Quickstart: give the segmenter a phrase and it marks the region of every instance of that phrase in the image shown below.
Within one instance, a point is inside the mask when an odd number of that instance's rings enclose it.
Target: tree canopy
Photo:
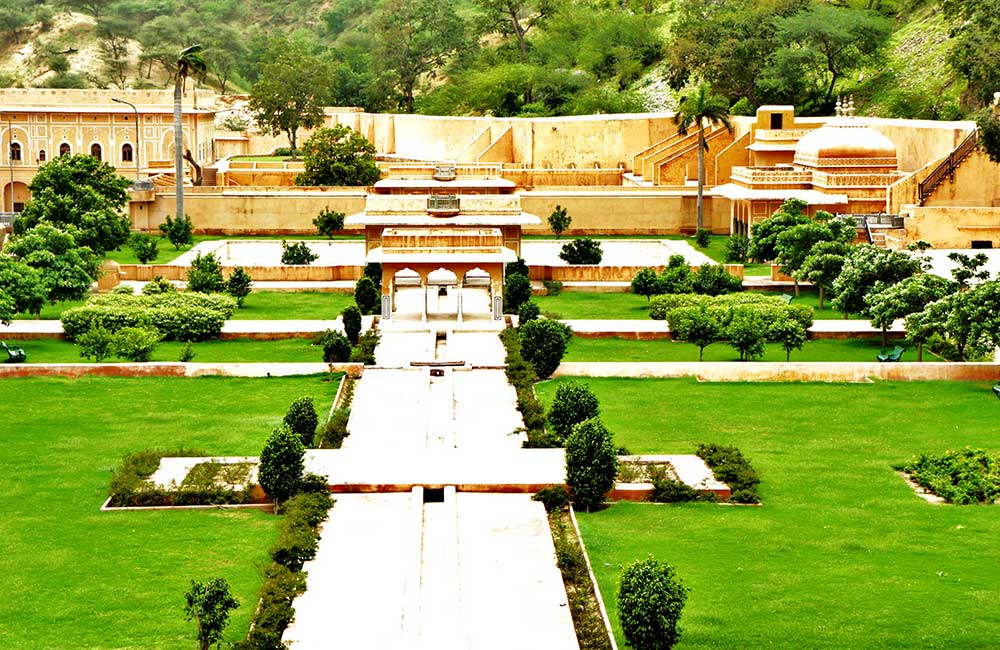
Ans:
[[[334,127],[317,129],[303,145],[302,151],[305,171],[296,177],[297,185],[322,186],[366,186],[374,184],[382,176],[375,160],[375,147],[364,136],[344,125],[335,125]]]
[[[14,225],[15,234],[20,236],[41,223],[48,223],[71,234],[77,245],[89,247],[97,255],[120,248],[129,240],[130,222],[122,211],[128,200],[127,189],[132,185],[130,180],[117,174],[114,168],[92,156],[79,154],[70,156],[58,156],[41,166],[29,186],[32,196]]]

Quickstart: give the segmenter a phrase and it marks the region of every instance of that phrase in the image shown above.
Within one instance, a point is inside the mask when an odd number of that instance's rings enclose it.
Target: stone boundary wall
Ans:
[[[701,382],[868,382],[874,379],[890,381],[1000,381],[1000,363],[907,362],[865,363],[833,362],[673,362],[564,362],[558,368],[552,377],[593,377],[668,378],[695,377]]]
[[[361,363],[206,363],[154,362],[150,363],[48,364],[0,364],[0,379],[28,377],[54,377],[77,378],[88,376],[121,377],[180,377],[223,376],[244,377],[291,376],[332,372],[344,372],[358,377],[365,366]]]

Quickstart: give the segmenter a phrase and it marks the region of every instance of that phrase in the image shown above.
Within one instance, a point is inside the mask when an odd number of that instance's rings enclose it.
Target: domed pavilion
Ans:
[[[731,233],[748,234],[751,225],[771,216],[786,199],[798,199],[806,202],[810,214],[823,210],[833,213],[862,215],[886,212],[889,201],[889,188],[905,176],[899,172],[896,146],[890,139],[854,115],[853,103],[843,105],[838,101],[836,116],[821,127],[804,133],[794,145],[792,163],[780,163],[770,166],[733,167],[730,183],[715,188],[715,194],[731,200]]]

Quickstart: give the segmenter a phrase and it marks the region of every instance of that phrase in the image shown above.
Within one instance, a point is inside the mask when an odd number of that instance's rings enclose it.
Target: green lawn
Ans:
[[[818,290],[811,288],[801,288],[799,297],[794,297],[791,304],[804,304],[813,307],[814,311],[814,318],[817,320],[843,320],[843,312],[834,307],[832,300],[829,296],[825,296],[824,305],[824,309],[819,310],[819,297]],[[794,295],[794,288],[787,291],[771,291],[759,292],[770,295],[781,295],[785,293],[790,295]],[[849,320],[867,320],[865,317],[859,314],[849,314]]]
[[[682,620],[684,636],[677,649],[746,649],[995,648],[1000,612],[995,606],[1000,582],[1000,507],[931,506],[915,496],[890,467],[924,451],[939,452],[965,445],[997,449],[996,426],[1000,405],[984,382],[837,384],[780,383],[758,384],[699,383],[693,380],[588,379],[601,401],[602,414],[616,441],[636,453],[692,453],[697,443],[715,441],[739,446],[762,474],[763,508],[704,505],[617,504],[602,512],[580,515],[580,526],[619,637],[615,597],[620,566],[650,554],[675,565],[691,593]],[[538,385],[539,397],[550,402],[558,381]]]
[[[572,337],[563,360],[570,362],[675,362],[698,361],[698,348],[692,344],[668,340],[640,340],[621,338],[607,338],[595,339]],[[876,356],[882,349],[880,340],[850,339],[817,339],[808,341],[802,350],[793,351],[790,360],[794,362],[829,362],[833,361],[866,362],[876,361]],[[704,352],[704,361],[739,361],[739,353],[727,343],[720,342],[707,347]],[[778,344],[769,343],[766,347],[765,356],[758,361],[786,361],[785,350]],[[890,346],[900,344],[907,349],[902,360],[917,361],[917,351],[901,341],[891,341]],[[924,361],[940,361],[937,357],[925,349]]]
[[[151,264],[169,264],[198,244],[207,241],[230,240],[320,240],[328,238],[320,235],[311,234],[309,235],[255,235],[249,236],[227,235],[193,235],[193,245],[177,250],[167,239],[158,237],[159,249],[159,255]],[[135,256],[133,249],[126,245],[120,250],[109,251],[105,254],[105,258],[113,260],[121,264],[140,264],[139,260]],[[363,240],[363,234],[336,235],[332,239],[341,240]]]
[[[310,345],[310,338],[296,338],[269,341],[242,339],[204,341],[191,344],[195,354],[192,362],[218,362],[241,363],[264,362],[274,363],[289,362],[322,362],[322,350]],[[10,346],[23,348],[28,356],[27,363],[87,363],[91,361],[81,357],[79,348],[76,344],[60,339],[42,339],[22,340],[6,339]],[[177,362],[185,343],[171,341],[158,344],[150,361],[159,362]],[[122,362],[116,358],[110,358],[103,362]]]
[[[564,291],[555,296],[535,296],[531,299],[537,302],[542,313],[557,315],[560,319],[648,319],[648,303],[646,298],[630,293],[602,293],[568,292]],[[832,308],[832,303],[827,299],[823,310],[818,310],[818,292],[811,289],[802,289],[799,297],[793,299],[792,304],[805,304],[814,307],[814,318],[818,320],[834,320],[843,318],[842,312]],[[762,292],[774,295],[782,295],[783,291]],[[864,319],[860,316],[852,315],[851,319]]]
[[[280,292],[254,291],[244,301],[243,305],[233,316],[233,320],[331,320],[337,318],[346,306],[354,303],[353,294],[347,294],[324,292]]]
[[[4,575],[5,597],[0,605],[0,646],[13,650],[154,648],[160,650],[195,648],[194,626],[183,619],[183,601],[190,579],[227,578],[240,602],[226,638],[230,643],[245,634],[256,603],[267,548],[277,537],[277,520],[273,516],[251,511],[163,511],[99,513],[113,468],[125,453],[151,447],[174,448],[183,446],[220,454],[257,455],[269,431],[279,423],[289,404],[299,396],[314,396],[321,411],[328,407],[338,385],[315,377],[254,379],[218,378],[147,378],[4,379],[0,414],[4,435],[4,453],[0,461],[0,502],[5,552],[0,557],[0,571]]]

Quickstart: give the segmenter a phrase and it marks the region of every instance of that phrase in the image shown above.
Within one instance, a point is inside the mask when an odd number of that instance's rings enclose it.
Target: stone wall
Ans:
[[[991,241],[993,248],[1000,248],[1000,206],[994,207],[910,206],[903,210],[906,238],[908,242],[923,240],[929,242],[936,248],[970,248],[972,241]]]

